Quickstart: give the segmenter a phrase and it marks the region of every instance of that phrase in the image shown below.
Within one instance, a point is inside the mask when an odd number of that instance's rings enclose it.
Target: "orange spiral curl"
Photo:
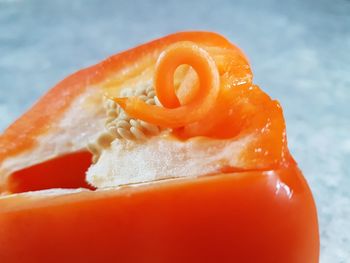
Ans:
[[[217,66],[212,58],[207,51],[192,42],[186,41],[182,41],[174,44],[165,49],[160,55],[156,64],[154,79],[154,84],[157,96],[159,100],[164,107],[153,105],[149,105],[137,97],[119,98],[114,99],[124,110],[130,116],[162,127],[175,128],[182,127],[205,118],[206,114],[214,108],[220,91],[220,78]],[[192,100],[186,101],[182,106],[175,92],[174,81],[174,74],[176,69],[183,64],[189,65],[196,71],[199,82],[199,89],[188,89],[186,95]]]

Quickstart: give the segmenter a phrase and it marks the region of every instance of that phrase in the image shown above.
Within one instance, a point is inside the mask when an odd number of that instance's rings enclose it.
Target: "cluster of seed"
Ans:
[[[110,146],[110,145],[115,139],[136,140],[145,140],[148,136],[157,135],[160,131],[160,127],[137,119],[130,118],[125,112],[117,103],[110,99],[105,99],[105,106],[107,117],[105,124],[106,130],[98,136],[96,142],[88,144],[88,148],[93,155],[93,163],[97,162],[101,154],[102,150]],[[121,90],[120,97],[126,97],[135,96],[151,105],[160,105],[159,101],[152,86],[149,85],[138,87],[136,90],[128,89]]]

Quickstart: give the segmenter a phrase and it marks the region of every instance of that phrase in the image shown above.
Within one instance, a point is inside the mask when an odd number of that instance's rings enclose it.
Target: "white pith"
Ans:
[[[149,138],[148,140],[141,142],[129,140],[116,140],[112,142],[111,147],[104,149],[97,163],[91,166],[87,173],[87,181],[92,185],[98,188],[112,187],[129,184],[155,181],[165,179],[185,177],[197,177],[216,173],[220,173],[223,168],[232,167],[243,167],[239,157],[242,150],[252,140],[251,135],[237,141],[233,140],[209,140],[203,137],[197,137],[185,141],[181,141],[175,138],[170,134],[165,134]]]
[[[13,157],[9,157],[2,162],[0,168],[0,180],[5,181],[10,174],[20,170],[55,158],[62,155],[85,150],[88,142],[95,139],[104,127],[104,121],[105,113],[102,104],[102,96],[100,91],[95,87],[90,87],[81,95],[75,99],[59,121],[53,124],[48,131],[37,138],[35,147]]]

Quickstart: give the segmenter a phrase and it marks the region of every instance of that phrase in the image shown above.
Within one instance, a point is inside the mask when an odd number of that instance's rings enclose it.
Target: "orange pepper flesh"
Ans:
[[[17,193],[31,191],[54,188],[79,188],[81,187],[91,189],[95,189],[86,183],[85,176],[86,176],[85,172],[91,164],[91,153],[87,152],[79,152],[77,153],[65,155],[16,172],[11,176],[7,183],[7,190],[12,193]],[[50,177],[46,175],[50,173]]]
[[[221,49],[215,56],[212,50],[204,48],[212,57],[218,67],[221,86],[214,108],[202,119],[176,130],[178,137],[185,139],[191,136],[202,135],[217,138],[239,138],[254,131],[257,139],[241,157],[246,160],[248,172],[204,177],[117,190],[101,190],[51,197],[33,198],[14,196],[0,197],[0,262],[99,262],[103,261],[142,262],[248,262],[271,263],[275,262],[294,263],[305,262],[318,263],[319,246],[318,225],[315,205],[310,191],[287,148],[283,115],[278,102],[272,100],[256,86],[251,85],[249,65],[244,55],[223,38],[211,33],[196,32],[175,34],[112,57],[102,63],[77,73],[62,82],[30,111],[10,127],[0,139],[0,162],[10,156],[29,149],[34,145],[36,136],[49,127],[48,123],[58,117],[69,106],[69,102],[89,85],[96,85],[111,75],[138,62],[143,55],[162,49],[178,41],[192,41],[201,46],[209,45]],[[81,154],[73,153],[68,159],[63,157],[25,169],[14,174],[7,187],[16,192],[54,187],[69,187],[84,186],[80,178],[89,164],[86,153]],[[197,98],[194,90],[184,104]],[[51,176],[45,177],[36,176],[39,170]],[[75,159],[74,171],[68,164]],[[59,100],[61,94],[66,94],[67,99]],[[36,182],[39,177],[42,182]]]
[[[319,247],[317,218],[313,200],[307,185],[298,169],[294,166],[269,172],[250,172],[210,176],[129,188],[70,194],[53,197],[28,198],[19,196],[12,199],[0,200],[0,224],[1,228],[0,243],[0,254],[2,262],[166,262],[221,262],[298,263],[302,262],[317,263]]]

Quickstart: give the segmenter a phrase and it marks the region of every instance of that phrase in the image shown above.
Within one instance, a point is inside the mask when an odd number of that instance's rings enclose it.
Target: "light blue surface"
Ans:
[[[110,55],[144,42],[180,30],[197,29],[217,31],[239,45],[249,57],[255,74],[255,82],[265,89],[272,97],[279,99],[283,106],[287,122],[289,146],[311,186],[318,206],[321,230],[321,262],[326,263],[350,262],[350,171],[348,163],[350,156],[350,0],[318,1],[282,1],[278,0],[258,1],[169,1],[90,1],[50,1],[0,0],[0,131],[22,113],[50,87],[69,74],[81,68],[95,63]]]

